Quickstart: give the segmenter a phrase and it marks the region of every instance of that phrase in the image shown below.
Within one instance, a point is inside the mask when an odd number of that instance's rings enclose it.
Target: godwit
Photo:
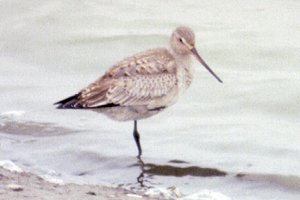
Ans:
[[[193,79],[194,71],[191,62],[191,55],[194,55],[199,62],[222,84],[222,81],[209,67],[200,56],[195,47],[195,34],[189,27],[179,27],[171,34],[170,44],[170,48],[159,48],[145,51],[124,59],[114,65],[100,78],[76,94],[56,103],[58,109],[91,109],[102,113],[115,120],[122,121],[134,120],[134,126],[133,134],[138,150],[139,159],[143,151],[140,144],[140,136],[137,127],[137,120],[147,118],[162,111],[169,106],[175,103],[179,95],[189,87]]]

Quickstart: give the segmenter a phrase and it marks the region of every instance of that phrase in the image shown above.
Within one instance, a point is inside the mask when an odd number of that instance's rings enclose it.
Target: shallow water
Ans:
[[[0,2],[0,114],[0,160],[11,160],[25,169],[71,182],[119,185],[134,190],[148,190],[152,188],[168,188],[176,185],[185,196],[205,190],[219,192],[233,199],[300,199],[300,193],[300,119],[300,70],[299,66],[300,60],[300,3],[296,1],[246,1],[236,0],[226,4],[222,1],[190,1],[186,4],[179,1],[143,1],[142,5],[135,1],[118,2],[112,1],[10,1]],[[169,36],[175,27],[183,24],[188,25],[196,31],[198,51],[215,72],[222,78],[225,84],[220,84],[198,63],[194,63],[197,69],[194,81],[189,89],[177,104],[156,116],[139,122],[143,152],[143,166],[135,157],[137,151],[132,135],[133,122],[119,123],[93,112],[54,109],[52,103],[73,94],[100,76],[104,71],[121,58],[149,48],[167,45]]]

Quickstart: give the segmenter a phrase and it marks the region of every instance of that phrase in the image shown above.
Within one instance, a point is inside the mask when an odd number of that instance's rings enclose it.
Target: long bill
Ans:
[[[193,54],[197,59],[210,73],[221,83],[223,83],[223,81],[213,72],[205,62],[200,56],[196,49],[196,48],[193,47],[191,50],[191,51]]]

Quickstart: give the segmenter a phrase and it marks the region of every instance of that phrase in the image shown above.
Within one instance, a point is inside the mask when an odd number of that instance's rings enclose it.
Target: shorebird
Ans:
[[[137,120],[147,118],[156,114],[175,103],[178,98],[190,85],[193,79],[194,73],[194,69],[190,62],[193,55],[221,84],[222,80],[214,73],[200,56],[195,47],[195,33],[188,27],[181,26],[176,28],[171,36],[169,48],[158,48],[145,51],[124,59],[114,65],[100,78],[76,94],[72,96],[55,103],[59,109],[88,109],[100,112],[115,120],[122,121],[126,121],[130,120],[134,121],[133,135],[138,149],[138,159],[142,154],[142,149],[140,143],[140,136],[137,127]]]

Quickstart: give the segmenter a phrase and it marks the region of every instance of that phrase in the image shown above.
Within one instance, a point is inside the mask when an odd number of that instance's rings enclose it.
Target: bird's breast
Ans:
[[[179,59],[176,63],[177,63],[177,69],[176,76],[177,74],[178,87],[181,95],[190,85],[193,79],[194,73],[195,72],[194,68],[191,64],[191,60],[189,56],[188,57]]]

